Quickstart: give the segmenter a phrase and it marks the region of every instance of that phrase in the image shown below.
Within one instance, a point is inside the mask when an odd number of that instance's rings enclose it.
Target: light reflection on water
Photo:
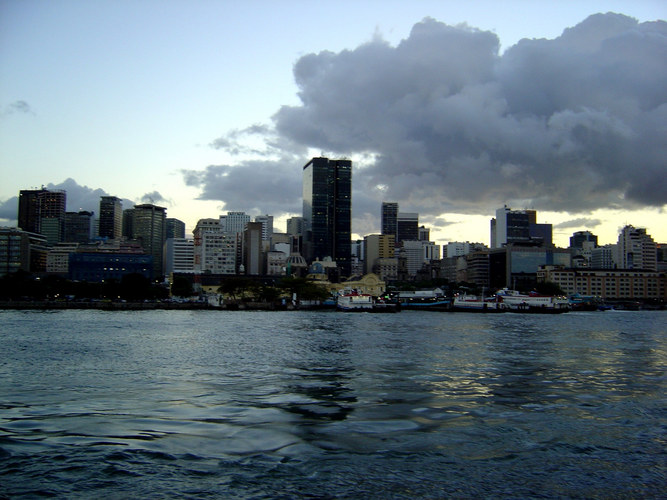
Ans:
[[[564,496],[658,496],[665,479],[665,313],[572,313],[557,316],[489,315],[405,312],[396,315],[346,314],[327,312],[266,313],[262,312],[159,311],[131,312],[64,311],[52,313],[1,312],[0,352],[0,495],[89,496],[91,492],[136,496],[228,496],[266,498],[317,495],[383,498],[496,496],[503,497]]]

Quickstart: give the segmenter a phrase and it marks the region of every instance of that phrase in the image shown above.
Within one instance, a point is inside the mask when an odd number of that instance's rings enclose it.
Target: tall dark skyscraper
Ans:
[[[416,213],[399,213],[397,216],[397,243],[400,244],[404,241],[415,241],[419,239],[419,215]]]
[[[303,167],[303,212],[305,236],[304,241],[304,251],[307,261],[329,257],[335,260],[343,276],[349,276],[351,271],[351,192],[352,162],[348,160],[332,160],[322,157],[314,158]]]
[[[61,241],[64,235],[65,214],[66,206],[66,192],[62,190],[48,190],[43,188],[36,190],[21,190],[19,194],[18,221],[19,227],[25,231],[42,234],[47,240],[47,245],[51,246]]]
[[[166,229],[166,208],[153,205],[154,204],[143,204],[134,206],[133,229],[133,237],[142,243],[145,253],[153,255],[153,278],[160,279],[163,274],[163,246],[165,241]]]
[[[99,236],[114,239],[119,239],[122,235],[122,207],[121,200],[114,196],[102,196],[100,201],[99,222]]]
[[[381,234],[386,235],[394,235],[395,241],[397,241],[397,221],[399,206],[397,202],[382,202],[381,223]]]

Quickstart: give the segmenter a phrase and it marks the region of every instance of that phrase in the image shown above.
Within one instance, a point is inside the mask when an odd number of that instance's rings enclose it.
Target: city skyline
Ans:
[[[601,244],[615,242],[619,229],[627,224],[643,227],[658,241],[667,241],[664,146],[659,132],[665,124],[665,22],[667,7],[661,2],[588,2],[578,5],[544,2],[521,6],[521,22],[507,5],[500,11],[495,2],[472,2],[469,7],[450,2],[389,3],[389,7],[323,2],[316,7],[293,2],[244,6],[179,2],[130,4],[61,2],[52,4],[0,2],[0,67],[9,69],[0,85],[0,163],[0,225],[13,225],[19,191],[35,185],[68,191],[68,211],[98,210],[100,195],[123,197],[123,208],[151,201],[166,207],[170,216],[185,221],[190,234],[198,219],[233,211],[274,214],[278,228],[301,211],[300,168],[311,156],[348,157],[355,165],[352,200],[353,238],[380,232],[381,201],[399,202],[403,211],[418,213],[435,241],[489,241],[489,222],[500,205],[538,210],[540,222],[554,225],[554,243],[565,248],[572,232],[587,229],[599,235]],[[612,66],[626,71],[608,79]],[[339,37],[324,36],[335,26]]]

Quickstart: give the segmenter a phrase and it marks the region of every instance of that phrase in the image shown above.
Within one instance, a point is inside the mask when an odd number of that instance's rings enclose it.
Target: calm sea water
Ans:
[[[130,312],[76,311],[40,312],[1,311],[0,316],[0,497],[123,498],[534,498],[664,498],[667,476],[665,383],[667,312],[626,312],[574,313],[554,316],[461,314],[406,311],[391,315],[302,312],[160,311]]]

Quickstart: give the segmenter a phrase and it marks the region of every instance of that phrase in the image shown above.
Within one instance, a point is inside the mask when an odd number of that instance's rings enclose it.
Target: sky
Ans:
[[[380,231],[381,201],[399,202],[400,212],[417,212],[435,242],[464,241],[489,243],[489,221],[499,207],[537,210],[537,222],[554,224],[554,243],[566,247],[573,231],[589,230],[599,235],[600,244],[616,242],[619,229],[627,224],[646,228],[657,242],[667,242],[667,6],[663,0],[603,1],[417,1],[374,0],[356,1],[254,0],[244,1],[116,0],[0,0],[0,225],[16,225],[18,190],[43,186],[67,190],[68,210],[98,210],[100,195],[119,196],[125,208],[147,201],[166,207],[168,216],[184,220],[190,232],[200,218],[216,217],[229,211],[274,215],[276,231],[285,231],[285,218],[302,214],[301,169],[313,155],[353,160],[353,238]]]

